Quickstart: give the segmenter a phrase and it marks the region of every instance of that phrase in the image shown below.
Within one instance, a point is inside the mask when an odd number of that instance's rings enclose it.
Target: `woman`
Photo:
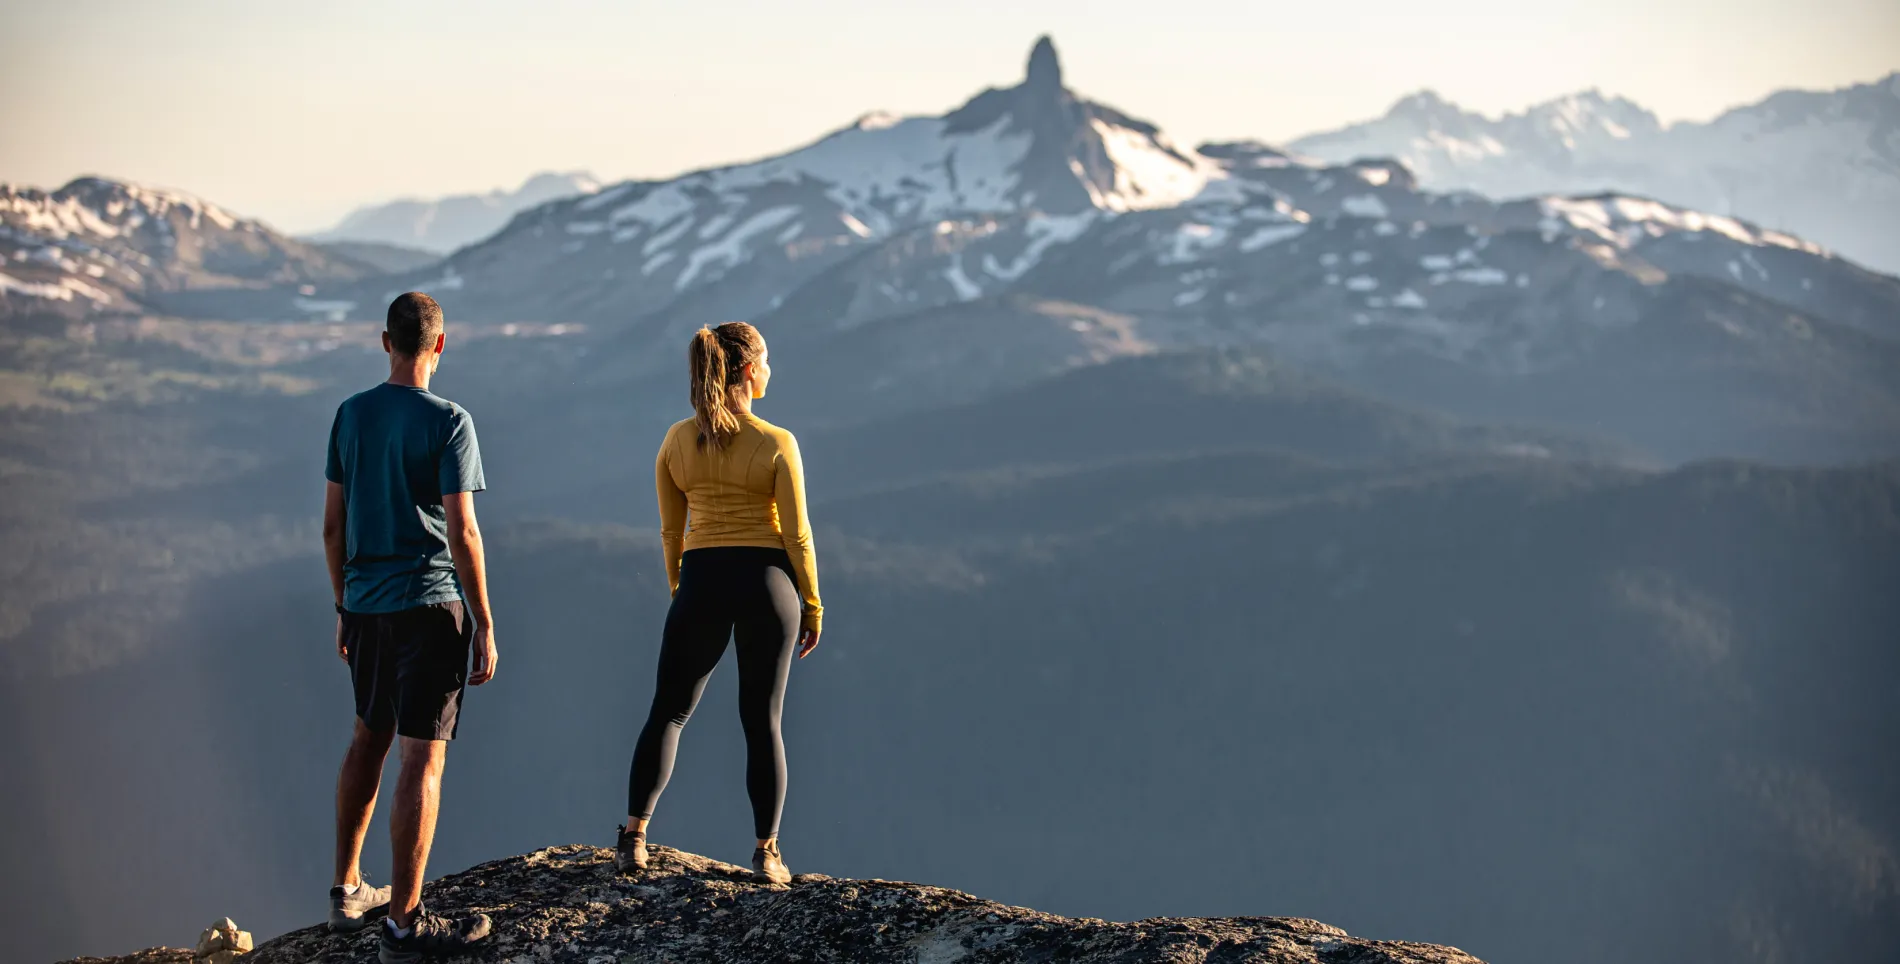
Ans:
[[[779,720],[793,652],[803,659],[818,644],[822,614],[798,447],[792,434],[751,414],[752,401],[764,397],[771,373],[764,340],[750,324],[731,322],[697,331],[688,351],[694,417],[671,426],[659,450],[655,470],[663,549],[672,598],[663,633],[655,696],[631,762],[627,823],[618,829],[616,866],[624,872],[648,867],[644,833],[673,767],[679,737],[730,637],[736,639],[741,717],[747,743],[747,781],[757,840],[752,866],[763,879],[782,884],[791,880],[776,841],[787,779]]]

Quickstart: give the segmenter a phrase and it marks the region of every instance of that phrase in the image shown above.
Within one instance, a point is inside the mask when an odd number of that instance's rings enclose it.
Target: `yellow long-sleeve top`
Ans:
[[[722,546],[756,546],[786,549],[802,601],[802,629],[819,632],[822,614],[815,559],[807,511],[801,457],[793,434],[749,413],[739,413],[740,432],[723,447],[698,443],[699,431],[694,419],[681,420],[669,429],[656,458],[655,477],[661,523],[661,536],[670,589],[678,589],[682,553],[691,549]]]

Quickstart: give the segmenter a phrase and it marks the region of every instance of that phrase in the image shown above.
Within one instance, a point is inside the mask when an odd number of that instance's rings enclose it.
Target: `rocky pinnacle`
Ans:
[[[1025,85],[1036,89],[1059,90],[1063,85],[1060,62],[1054,45],[1050,36],[1044,35],[1039,38],[1032,49],[1028,62]]]

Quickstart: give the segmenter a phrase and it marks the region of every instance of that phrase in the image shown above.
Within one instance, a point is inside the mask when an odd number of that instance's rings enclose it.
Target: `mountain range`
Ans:
[[[1900,218],[1900,71],[1877,80],[1830,91],[1782,90],[1754,104],[1736,107],[1707,122],[1662,123],[1653,112],[1625,98],[1588,90],[1494,118],[1463,108],[1426,89],[1399,100],[1383,117],[1300,138],[1287,145],[1291,150],[1337,164],[1368,156],[1394,158],[1405,164],[1430,190],[1475,192],[1492,197],[1619,192],[1665,199],[1677,205],[1747,219],[1807,237],[1879,271],[1900,272],[1900,235],[1891,228]]]
[[[1158,128],[1067,90],[1052,44],[1038,44],[1020,84],[986,91],[943,117],[868,116],[783,156],[657,182],[630,181],[528,210],[495,235],[416,272],[317,286],[319,304],[373,306],[407,287],[433,292],[457,318],[582,323],[619,331],[624,378],[649,375],[693,327],[714,318],[757,319],[784,346],[840,368],[822,382],[834,393],[859,385],[862,405],[941,403],[1121,354],[1247,344],[1393,399],[1485,418],[1518,415],[1626,439],[1667,461],[1719,454],[1817,461],[1900,453],[1900,280],[1869,271],[1804,239],[1734,218],[1620,193],[1504,200],[1421,189],[1410,169],[1390,159],[1318,164],[1255,142],[1181,147]],[[231,317],[296,315],[294,305],[247,296],[201,307]],[[882,372],[841,364],[845,357],[893,359]]]
[[[1623,193],[1492,198],[1428,190],[1397,160],[1316,161],[1255,143],[1182,147],[1157,127],[1068,90],[1053,45],[1042,41],[1022,78],[935,118],[868,115],[784,156],[548,201],[439,261],[372,276],[319,248],[171,201],[163,219],[61,227],[40,195],[5,228],[12,295],[0,311],[0,762],[21,790],[0,796],[0,860],[40,875],[5,911],[14,951],[37,960],[152,944],[227,912],[264,937],[310,924],[328,871],[331,788],[346,710],[318,539],[319,453],[339,400],[384,377],[375,319],[391,293],[421,287],[448,305],[451,346],[431,388],[474,414],[491,489],[481,494],[504,676],[470,695],[431,865],[447,872],[563,840],[611,840],[667,600],[650,486],[653,445],[685,408],[684,336],[711,319],[757,320],[777,371],[760,414],[799,433],[830,624],[822,647],[796,666],[785,725],[794,777],[785,833],[801,871],[929,881],[1081,918],[1296,914],[1515,961],[1885,961],[1900,937],[1900,792],[1892,777],[1900,664],[1900,314],[1896,283],[1784,230]],[[663,844],[706,854],[749,845],[731,674],[717,673],[654,830]],[[109,257],[159,265],[109,306],[45,296]],[[191,254],[245,244],[282,252],[277,261]]]
[[[659,181],[626,181],[528,207],[491,235],[438,259],[362,242],[311,244],[181,195],[88,178],[49,194],[10,187],[0,214],[0,314],[65,319],[135,313],[210,319],[316,321],[371,316],[399,290],[430,291],[461,321],[589,326],[614,333],[611,360],[597,378],[633,383],[658,376],[686,333],[709,319],[750,318],[770,330],[780,351],[824,373],[809,411],[832,420],[859,406],[886,412],[966,401],[1111,358],[1186,349],[1248,346],[1387,400],[1477,419],[1538,423],[1615,442],[1663,464],[1717,455],[1819,463],[1900,455],[1900,283],[1792,233],[1631,194],[1548,195],[1498,200],[1467,191],[1428,191],[1410,166],[1388,158],[1326,163],[1254,142],[1179,146],[1158,127],[1069,90],[1053,43],[1042,39],[1018,84],[986,90],[942,117],[864,116],[788,154]],[[1532,132],[1561,128],[1571,149],[1655,127],[1635,105],[1600,98],[1529,114],[1513,123]],[[1414,97],[1417,116],[1462,116]]]
[[[1472,191],[1495,198],[1612,192],[1664,199],[1685,207],[1749,219],[1814,240],[1879,271],[1900,272],[1900,244],[1886,226],[1900,215],[1900,71],[1879,80],[1830,91],[1781,90],[1756,103],[1732,108],[1710,121],[1665,124],[1650,109],[1623,97],[1588,89],[1494,118],[1463,108],[1428,89],[1405,96],[1381,118],[1299,137],[1286,146],[1304,156],[1336,164],[1379,157],[1400,159],[1430,191]],[[314,239],[381,242],[444,254],[493,234],[514,214],[555,198],[593,193],[603,182],[577,172],[536,174],[517,190],[364,206]]]
[[[272,290],[273,295],[297,297],[313,283],[348,280],[383,273],[377,265],[284,236],[256,220],[239,217],[211,203],[181,192],[150,188],[97,177],[81,177],[52,192],[0,183],[0,319],[47,317],[68,319],[123,314],[190,314],[192,293]]]
[[[503,227],[515,214],[554,199],[592,193],[600,188],[600,180],[585,172],[545,172],[533,175],[513,191],[499,189],[485,193],[452,195],[433,199],[404,199],[358,207],[333,227],[309,236],[311,240],[329,242],[370,242],[442,254],[479,241]]]

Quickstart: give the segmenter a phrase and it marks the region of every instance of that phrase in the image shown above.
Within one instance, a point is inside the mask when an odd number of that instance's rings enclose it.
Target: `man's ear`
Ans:
[[[385,331],[381,335],[381,340],[384,352],[393,354],[393,345],[389,332]]]
[[[435,354],[441,354],[445,348],[446,338],[446,332],[439,332],[434,347]]]

